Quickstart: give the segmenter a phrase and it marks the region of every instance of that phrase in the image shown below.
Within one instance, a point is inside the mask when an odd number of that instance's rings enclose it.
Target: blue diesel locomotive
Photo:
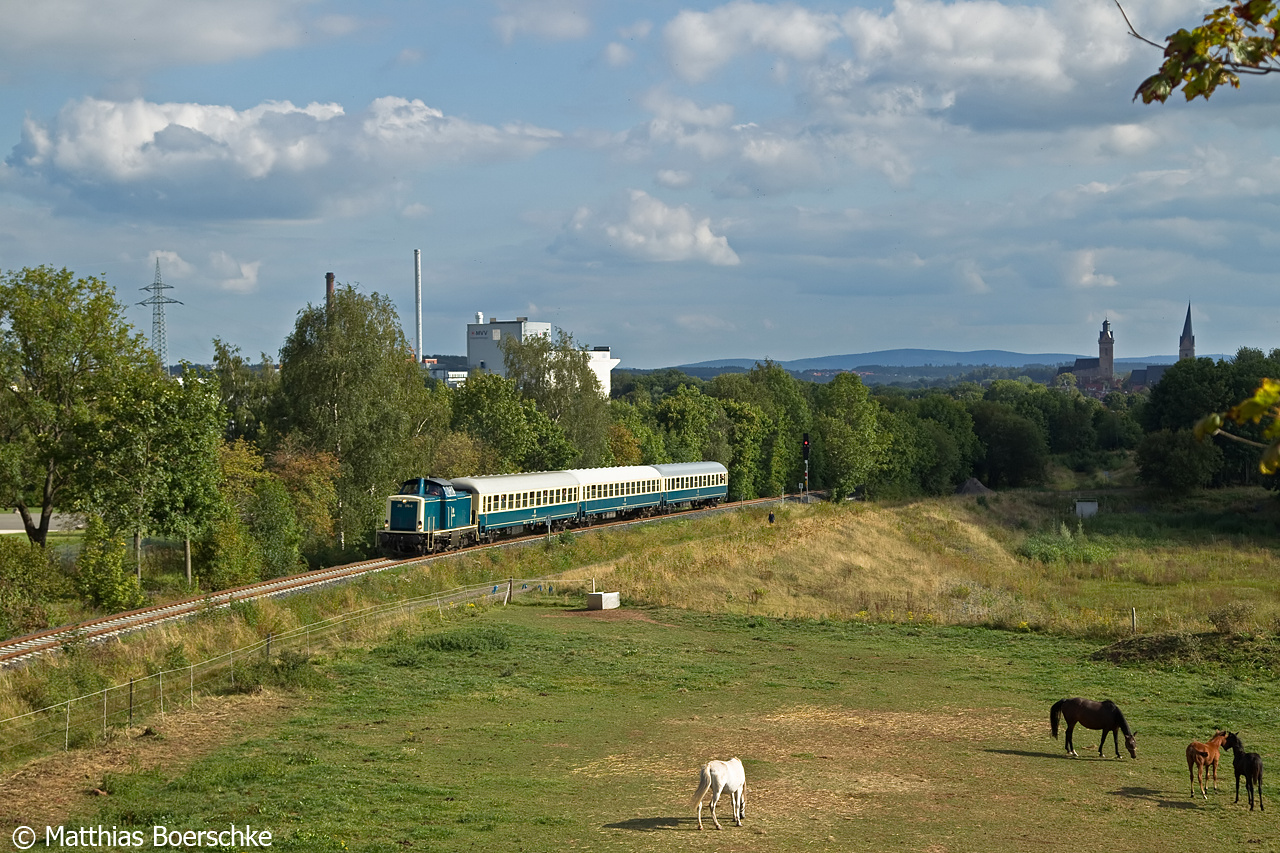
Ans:
[[[399,494],[388,497],[379,544],[387,553],[423,555],[490,541],[501,535],[587,526],[596,520],[666,513],[677,509],[716,505],[727,496],[727,469],[717,462],[697,462],[454,478],[415,478],[402,483]]]

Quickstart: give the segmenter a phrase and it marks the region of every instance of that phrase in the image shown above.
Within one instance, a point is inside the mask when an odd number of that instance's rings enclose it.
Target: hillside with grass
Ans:
[[[688,798],[699,762],[741,754],[748,772],[747,824],[697,842],[780,852],[817,838],[844,850],[1067,850],[1059,825],[1089,812],[1091,839],[1109,848],[1144,849],[1180,843],[1190,816],[1200,839],[1222,850],[1274,849],[1280,836],[1231,799],[1230,756],[1224,757],[1222,793],[1191,799],[1182,753],[1187,741],[1229,726],[1267,756],[1278,742],[1276,501],[1262,490],[1206,493],[1174,501],[1126,487],[1098,492],[1099,515],[1077,520],[1073,492],[1031,491],[899,503],[785,504],[741,509],[621,529],[580,532],[401,569],[317,594],[244,605],[0,674],[0,718],[107,683],[120,683],[329,617],[477,580],[537,576],[549,580],[508,607],[397,610],[303,649],[280,648],[237,664],[235,686],[98,737],[95,724],[68,733],[74,749],[38,760],[9,760],[0,784],[4,829],[25,822],[196,830],[233,822],[270,829],[277,848],[302,850],[649,849],[654,833],[697,831]],[[1138,731],[1138,761],[1096,756],[1097,731],[1076,731],[1077,761],[1066,760],[1048,731],[1048,705],[1068,694],[1115,698]],[[583,592],[592,587],[621,592],[620,611],[585,611]]]

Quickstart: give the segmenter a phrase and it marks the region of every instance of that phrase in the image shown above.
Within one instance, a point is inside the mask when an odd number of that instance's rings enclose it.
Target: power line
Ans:
[[[142,305],[151,305],[153,309],[153,323],[151,339],[152,348],[159,358],[167,375],[169,374],[164,305],[169,304],[182,304],[181,302],[166,296],[162,291],[174,288],[162,282],[159,258],[156,262],[155,278],[152,284],[139,289],[151,293],[149,298],[137,304]]]

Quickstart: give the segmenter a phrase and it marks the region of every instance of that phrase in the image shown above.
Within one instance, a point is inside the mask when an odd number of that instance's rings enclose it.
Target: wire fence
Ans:
[[[505,604],[513,595],[531,592],[554,592],[554,586],[582,581],[538,579],[518,579],[461,588],[364,608],[280,632],[208,659],[156,672],[0,721],[0,762],[9,763],[59,751],[105,743],[117,734],[183,708],[194,708],[201,695],[238,692],[260,682],[261,668],[292,654],[297,661],[319,650],[369,637],[371,629],[385,630],[390,624],[431,607],[443,614],[461,604],[500,601]]]

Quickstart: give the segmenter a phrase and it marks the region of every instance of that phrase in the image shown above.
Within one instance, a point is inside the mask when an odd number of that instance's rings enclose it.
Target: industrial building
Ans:
[[[467,325],[467,362],[469,370],[483,370],[505,376],[505,367],[501,345],[503,340],[515,339],[524,341],[536,336],[551,338],[552,324],[545,322],[531,321],[526,317],[518,317],[512,321],[503,321],[491,317],[486,323],[483,313],[477,311],[476,322]],[[610,346],[592,347],[586,351],[590,367],[598,379],[603,396],[608,397],[611,391],[611,370],[619,364],[621,359],[612,358]]]

